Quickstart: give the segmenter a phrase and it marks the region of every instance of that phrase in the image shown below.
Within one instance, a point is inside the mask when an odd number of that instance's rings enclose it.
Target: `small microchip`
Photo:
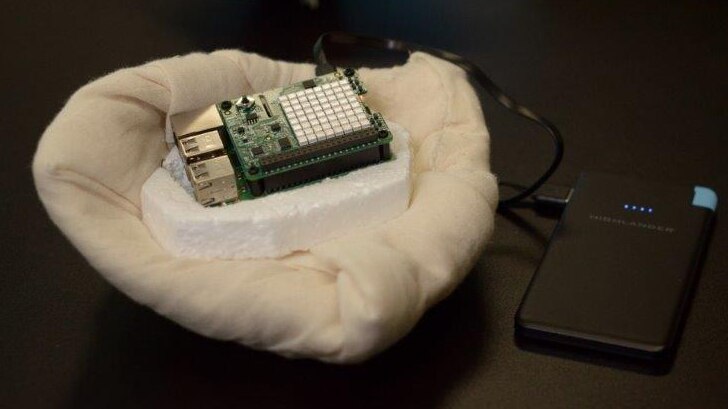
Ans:
[[[254,146],[256,147],[251,148],[251,152],[254,156],[258,156],[263,154],[264,152],[263,148],[259,146]]]
[[[250,125],[252,125],[256,123],[258,121],[259,117],[257,113],[255,112],[251,112],[246,114],[247,123]]]
[[[271,130],[275,132],[276,132],[280,131],[281,127],[281,125],[280,124],[276,122],[271,125]]]
[[[287,150],[291,148],[291,144],[289,139],[287,138],[282,138],[278,140],[278,143],[282,151],[283,150]]]
[[[305,90],[306,89],[314,88],[316,85],[313,79],[311,79],[309,80],[303,81],[302,84]]]

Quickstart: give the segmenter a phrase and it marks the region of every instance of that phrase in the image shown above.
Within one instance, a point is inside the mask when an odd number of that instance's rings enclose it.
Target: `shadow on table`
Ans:
[[[413,332],[390,349],[363,364],[347,366],[330,365],[308,360],[289,360],[264,352],[255,351],[236,344],[211,340],[194,334],[132,302],[115,291],[98,314],[95,341],[68,407],[176,407],[335,408],[407,407],[437,408],[454,385],[468,378],[486,351],[487,326],[481,309],[483,285],[479,274],[471,274],[449,298],[428,312]]]

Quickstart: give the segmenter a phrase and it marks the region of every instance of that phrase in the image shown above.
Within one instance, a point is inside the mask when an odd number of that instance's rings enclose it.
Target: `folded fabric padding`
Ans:
[[[291,357],[306,357],[337,363],[361,361],[393,344],[412,328],[426,309],[449,294],[473,266],[491,233],[497,200],[496,181],[489,168],[489,139],[478,100],[462,69],[422,53],[413,53],[405,65],[388,69],[360,69],[359,74],[368,87],[367,104],[409,131],[413,155],[412,195],[409,207],[394,219],[352,232],[276,259],[194,259],[174,256],[156,242],[142,221],[140,197],[142,186],[169,152],[163,134],[167,116],[223,100],[314,77],[313,65],[272,61],[261,56],[236,51],[224,51],[165,59],[116,72],[88,84],[76,92],[42,135],[32,167],[38,193],[52,220],[100,273],[128,296],[193,331],[218,339],[228,340]]]

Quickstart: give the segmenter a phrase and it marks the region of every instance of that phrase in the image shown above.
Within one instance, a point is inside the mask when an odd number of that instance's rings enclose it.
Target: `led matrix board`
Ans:
[[[179,151],[186,164],[185,168],[198,202],[207,207],[249,199],[312,182],[391,158],[390,147],[392,136],[381,115],[370,110],[362,101],[362,95],[367,92],[354,69],[347,69],[268,91],[244,96],[197,110],[172,116],[171,121]]]

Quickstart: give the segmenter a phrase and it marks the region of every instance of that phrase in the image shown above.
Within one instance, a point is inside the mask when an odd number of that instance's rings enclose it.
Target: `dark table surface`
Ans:
[[[407,338],[362,366],[337,367],[310,361],[292,361],[192,334],[125,297],[101,279],[49,220],[34,191],[29,166],[39,135],[75,89],[102,74],[165,56],[219,48],[241,48],[288,60],[309,60],[311,45],[320,31],[339,29],[403,38],[444,48],[472,57],[512,96],[559,124],[567,142],[566,159],[552,181],[569,185],[582,170],[617,172],[653,180],[712,186],[724,200],[728,191],[728,7],[725,2],[615,1],[608,6],[576,2],[513,1],[388,2],[326,1],[314,12],[293,1],[220,1],[111,0],[59,2],[13,2],[4,6],[1,25],[3,50],[2,185],[2,252],[0,280],[0,407],[168,407],[331,408],[412,407],[420,408],[541,407],[728,407],[728,271],[726,206],[722,206],[672,372],[660,377],[522,351],[513,344],[513,316],[556,222],[524,210],[509,218],[497,216],[495,234],[475,269],[451,297],[431,310]],[[536,130],[487,101],[484,107],[493,136],[493,169],[505,179],[526,182],[547,163],[550,145]]]

